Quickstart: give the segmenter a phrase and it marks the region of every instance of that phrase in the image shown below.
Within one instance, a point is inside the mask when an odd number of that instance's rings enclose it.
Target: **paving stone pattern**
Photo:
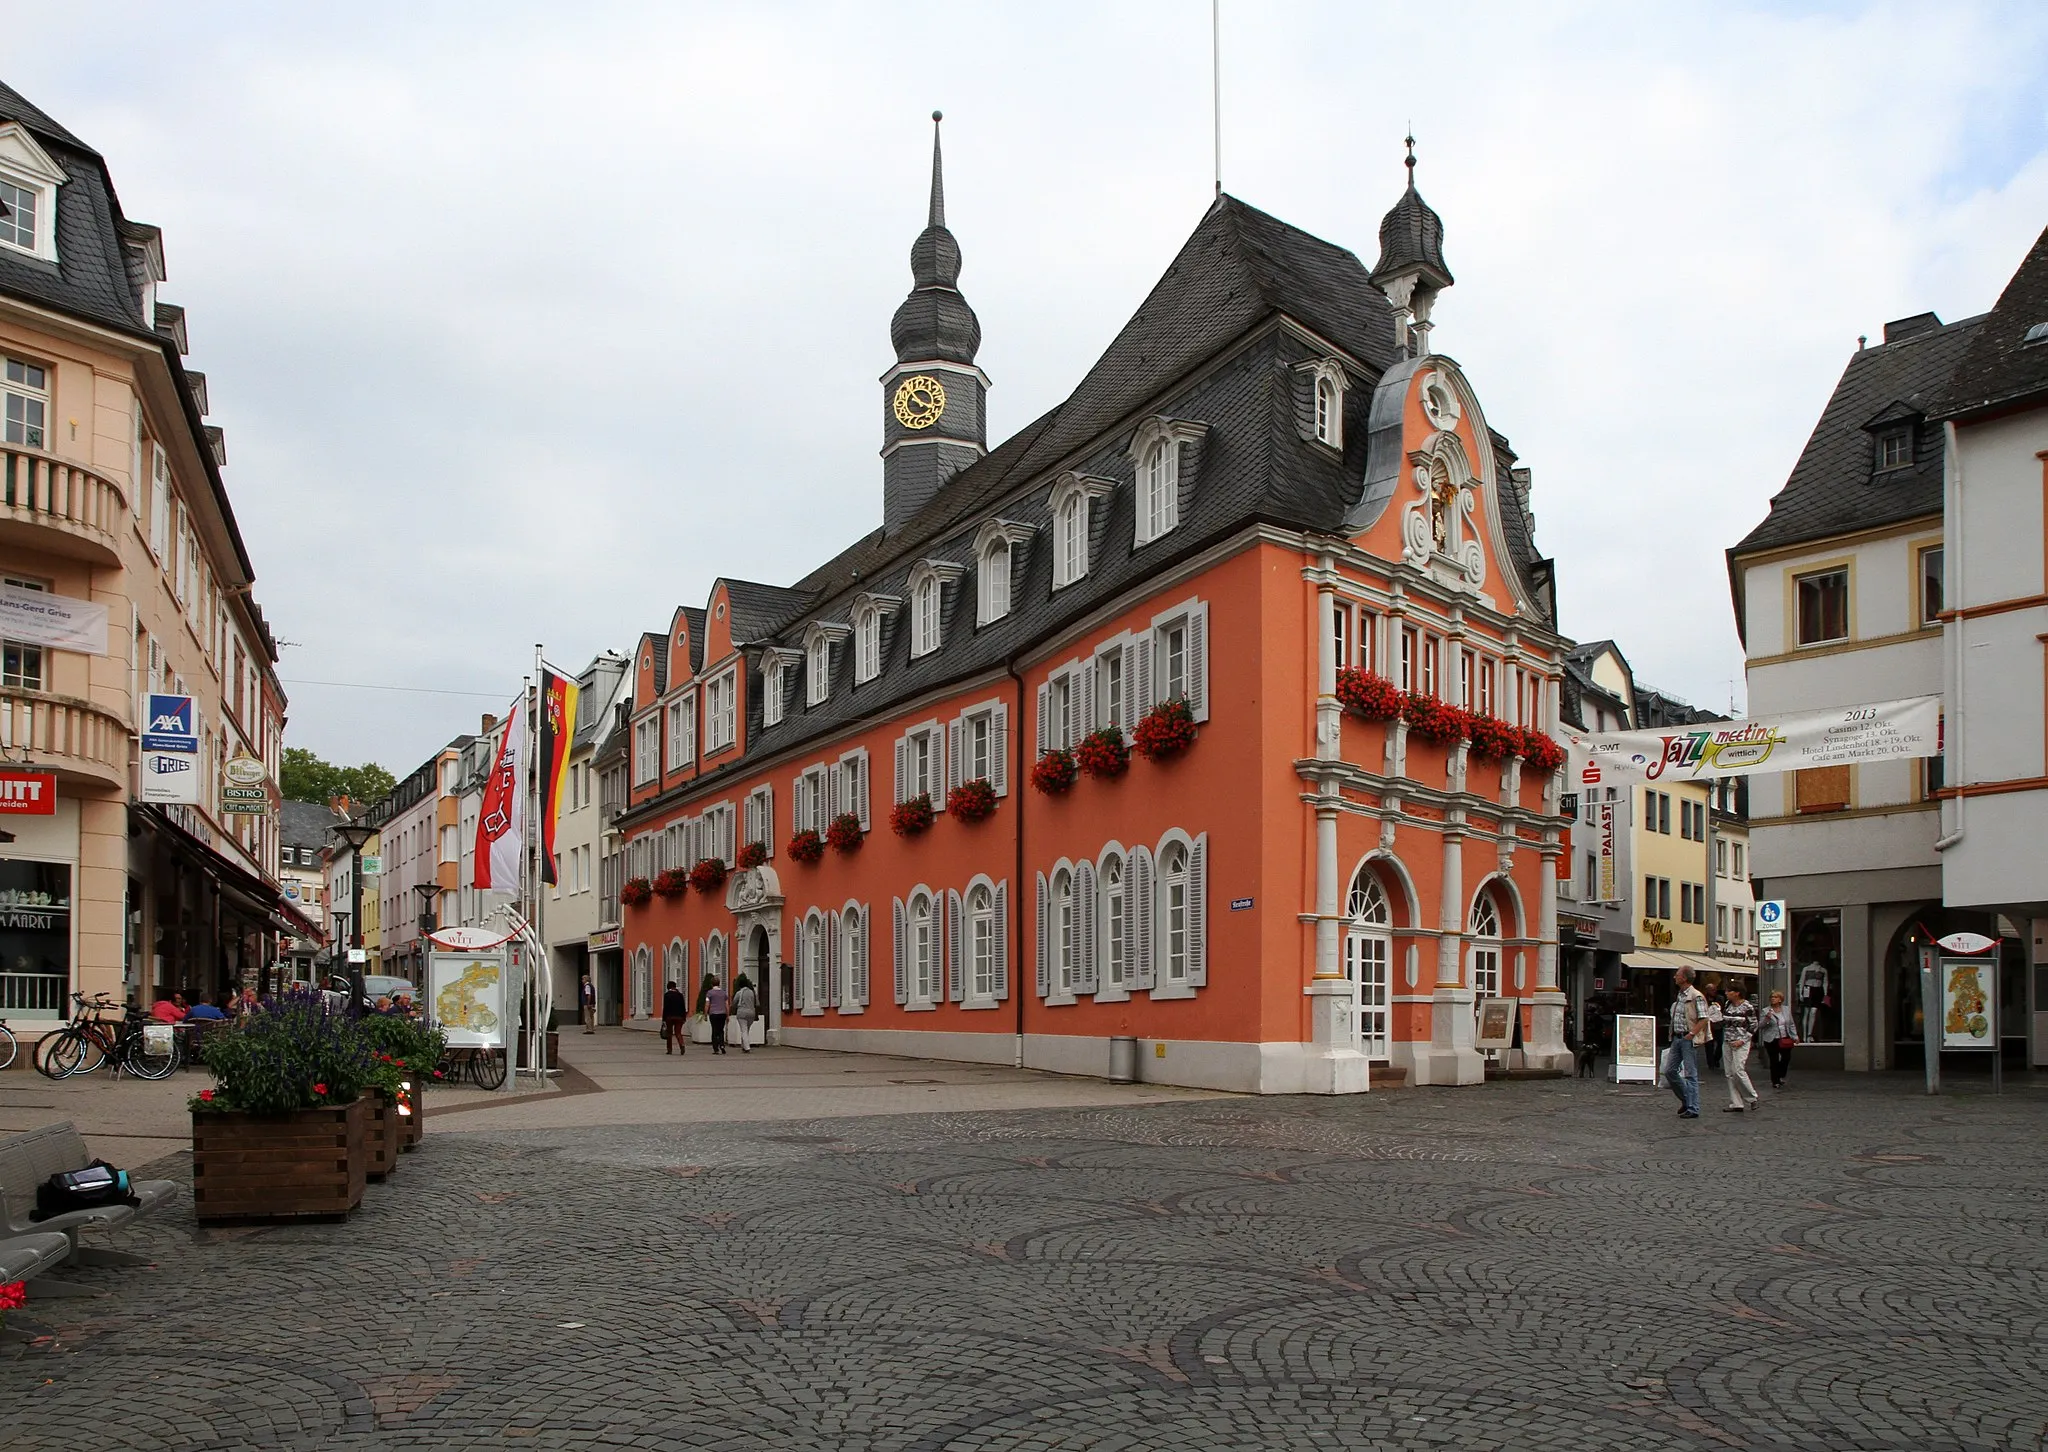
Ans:
[[[1902,1081],[1809,1078],[1752,1115],[1678,1121],[1668,1096],[1573,1081],[1410,1091],[1343,1100],[1253,1100],[731,1124],[433,1133],[348,1223],[200,1231],[184,1206],[126,1238],[158,1259],[154,1270],[78,1270],[105,1298],[39,1302],[15,1323],[42,1338],[0,1350],[0,1447],[13,1448],[770,1448],[1136,1452],[1272,1448],[2037,1449],[2048,1439],[2048,1283],[2040,1090],[1924,1100]]]

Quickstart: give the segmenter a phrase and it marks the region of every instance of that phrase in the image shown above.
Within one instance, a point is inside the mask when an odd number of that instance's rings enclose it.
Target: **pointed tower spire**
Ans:
[[[1382,220],[1379,231],[1381,255],[1369,279],[1388,296],[1396,315],[1397,344],[1413,356],[1427,354],[1431,310],[1437,293],[1454,284],[1442,251],[1443,223],[1421,197],[1415,185],[1415,137],[1405,136],[1407,184],[1403,194]]]
[[[940,132],[940,124],[943,119],[943,111],[935,110],[932,114],[934,129],[931,189],[928,217],[928,228],[945,228],[945,219]]]

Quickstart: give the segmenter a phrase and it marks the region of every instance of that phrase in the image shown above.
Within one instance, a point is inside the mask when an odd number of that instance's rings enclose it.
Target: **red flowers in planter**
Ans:
[[[652,896],[652,886],[647,878],[638,876],[625,880],[620,889],[620,900],[623,905],[630,907],[638,907],[650,901]]]
[[[1052,748],[1044,753],[1033,766],[1031,773],[1031,783],[1036,790],[1047,795],[1064,794],[1072,787],[1077,777],[1077,767],[1074,754],[1063,748]]]
[[[727,865],[720,857],[706,857],[698,861],[688,872],[689,885],[704,894],[712,893],[724,884],[728,875]]]
[[[735,866],[740,871],[750,870],[760,866],[768,859],[767,847],[763,842],[747,842],[738,849]]]
[[[1533,728],[1522,728],[1520,732],[1520,753],[1529,766],[1539,771],[1554,771],[1564,764],[1567,755],[1563,746],[1543,731]]]
[[[1401,715],[1407,721],[1412,732],[1426,740],[1450,746],[1465,738],[1471,730],[1471,718],[1468,713],[1433,696],[1407,692],[1402,695]]]
[[[1098,779],[1113,779],[1124,774],[1129,765],[1130,749],[1119,726],[1110,725],[1096,729],[1086,736],[1075,750],[1075,759],[1081,770]]]
[[[668,868],[659,873],[653,881],[651,890],[654,894],[672,900],[682,896],[690,884],[690,875],[680,868]]]
[[[805,829],[794,834],[789,840],[786,851],[792,860],[805,865],[814,864],[823,857],[825,842],[814,829]]]
[[[987,779],[978,778],[961,783],[950,790],[947,797],[947,810],[965,823],[978,823],[991,817],[997,809],[997,796],[991,783]]]
[[[1140,720],[1134,732],[1133,744],[1138,752],[1149,760],[1156,762],[1172,759],[1189,748],[1195,740],[1197,732],[1191,710],[1183,700],[1173,699],[1157,705]]]
[[[892,830],[899,836],[909,837],[921,834],[933,825],[934,815],[929,793],[920,793],[893,807],[891,815]]]
[[[1388,721],[1401,714],[1403,693],[1390,681],[1362,668],[1348,667],[1337,671],[1336,696],[1346,710],[1366,721]]]
[[[864,835],[858,815],[851,811],[836,816],[828,826],[825,839],[833,849],[843,854],[857,852],[864,843]]]
[[[1469,737],[1472,754],[1501,762],[1520,753],[1523,743],[1522,730],[1492,715],[1472,714],[1469,720]]]

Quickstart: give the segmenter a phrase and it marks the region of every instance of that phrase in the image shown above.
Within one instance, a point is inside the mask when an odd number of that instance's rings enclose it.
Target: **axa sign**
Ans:
[[[196,700],[192,696],[150,693],[146,698],[142,746],[145,751],[164,751],[197,754],[200,748],[199,712]]]

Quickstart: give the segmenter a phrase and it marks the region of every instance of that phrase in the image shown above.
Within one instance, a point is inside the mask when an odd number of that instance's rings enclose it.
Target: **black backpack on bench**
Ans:
[[[75,1211],[97,1208],[113,1204],[140,1205],[140,1198],[133,1193],[128,1172],[114,1168],[101,1159],[85,1168],[54,1173],[36,1190],[36,1207],[29,1218],[37,1222]]]

